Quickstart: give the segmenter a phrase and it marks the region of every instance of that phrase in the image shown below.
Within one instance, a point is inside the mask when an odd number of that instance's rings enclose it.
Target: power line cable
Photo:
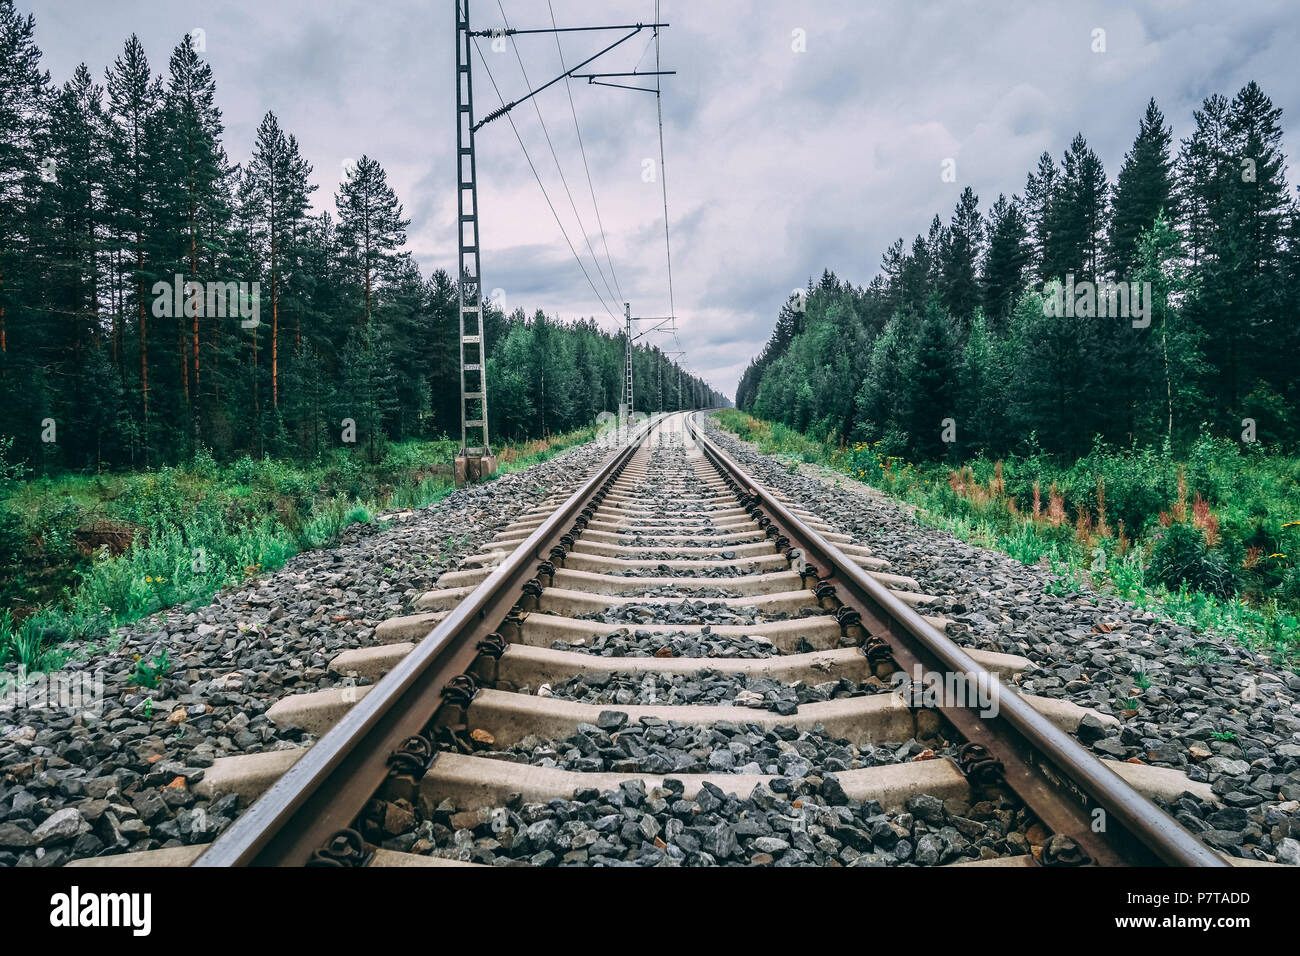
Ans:
[[[558,173],[579,227],[597,270],[610,297],[614,300],[615,294],[600,265],[589,236],[577,207],[542,114],[538,100],[533,97],[532,102]],[[532,85],[530,81],[517,43],[512,41],[512,45],[527,88],[531,89]],[[510,29],[509,21],[505,14],[501,0],[498,0],[498,5],[506,30]],[[558,44],[558,33],[556,37]]]
[[[598,205],[583,141],[570,85],[566,83],[565,87],[568,95],[576,133],[596,217],[609,269],[620,301],[625,299],[618,281],[609,250],[607,239]],[[559,33],[555,32],[555,38],[562,70],[567,71]],[[548,0],[548,8],[551,17],[553,28],[557,26],[551,1]]]
[[[660,179],[662,187],[665,231],[665,241],[670,307],[669,314],[673,317],[674,329],[676,315],[672,277],[671,248],[669,236],[669,218],[664,147],[660,65],[660,52],[659,27],[654,30],[655,52],[656,86],[655,94],[658,119],[660,157]],[[659,24],[659,0],[656,0],[654,22]]]
[[[638,70],[642,61],[643,61],[655,39],[653,32],[652,34],[636,63],[633,68],[633,72]]]
[[[619,321],[595,285],[571,240],[561,219],[529,154],[512,116],[506,112],[505,117],[509,122],[527,162],[571,252],[597,298],[612,320]],[[486,72],[499,100],[504,108],[505,101],[483,54],[476,37],[473,43]]]

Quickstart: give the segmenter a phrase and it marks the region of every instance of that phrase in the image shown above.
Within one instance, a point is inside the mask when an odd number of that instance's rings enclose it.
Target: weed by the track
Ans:
[[[1074,464],[1055,463],[1040,453],[1002,461],[977,460],[957,468],[941,462],[911,463],[891,454],[881,443],[848,445],[832,435],[824,442],[734,409],[714,413],[720,426],[755,444],[762,453],[821,464],[914,505],[914,520],[949,532],[969,543],[1002,551],[1025,564],[1046,565],[1054,573],[1046,591],[1064,597],[1087,587],[1110,593],[1198,632],[1213,630],[1294,669],[1300,661],[1300,489],[1300,461],[1203,437],[1180,460],[1167,449],[1116,450],[1100,445]]]

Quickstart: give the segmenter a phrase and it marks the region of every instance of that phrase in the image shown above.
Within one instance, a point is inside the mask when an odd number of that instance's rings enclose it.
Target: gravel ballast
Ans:
[[[772,642],[760,636],[723,636],[713,633],[707,626],[699,632],[679,632],[665,633],[623,628],[589,640],[581,639],[570,642],[561,640],[554,641],[551,645],[552,649],[594,654],[603,657],[676,657],[699,658],[756,658],[778,656],[782,653]],[[808,652],[815,649],[801,637],[796,652]]]
[[[192,790],[216,758],[310,744],[311,736],[270,723],[264,713],[278,698],[353,683],[327,671],[328,661],[343,650],[372,645],[379,622],[415,611],[414,600],[520,514],[561,488],[572,489],[596,467],[608,449],[583,446],[531,469],[455,493],[430,509],[393,513],[388,527],[354,525],[334,548],[296,555],[279,571],[223,591],[206,608],[169,610],[120,630],[120,644],[65,669],[104,676],[104,706],[98,714],[53,710],[0,710],[0,865],[51,866],[79,857],[209,842],[235,817],[235,798],[201,799]],[[690,673],[585,674],[522,692],[607,707],[596,722],[559,741],[533,737],[499,750],[479,735],[476,756],[565,770],[668,775],[660,789],[629,780],[616,790],[580,789],[569,798],[464,811],[448,803],[415,807],[373,801],[366,838],[391,849],[501,865],[931,865],[1027,853],[1043,844],[1068,855],[1014,800],[966,803],[914,796],[901,814],[847,799],[835,775],[853,769],[945,757],[949,744],[940,739],[855,747],[824,732],[746,723],[753,711],[791,715],[800,704],[887,691],[881,682],[790,683],[703,668]],[[762,456],[708,421],[710,436],[753,475],[890,561],[889,572],[914,577],[952,622],[951,637],[965,646],[1025,656],[1036,665],[1018,679],[1019,690],[1098,709],[1121,720],[1117,729],[1086,718],[1076,736],[1100,756],[1175,768],[1211,785],[1221,802],[1205,803],[1187,794],[1164,806],[1214,849],[1244,858],[1300,865],[1300,678],[1225,640],[1193,632],[1096,591],[1050,594],[1053,574],[919,524],[907,508],[859,485]],[[721,637],[712,628],[799,617],[716,602],[735,595],[724,580],[757,572],[741,566],[704,570],[717,583],[702,591],[656,587],[642,597],[672,597],[671,603],[618,605],[584,617],[610,626],[608,634],[551,647],[605,657],[770,658],[782,651],[758,636]],[[678,446],[658,445],[636,493],[654,506],[646,517],[673,518],[693,509],[685,454]],[[635,704],[708,704],[734,707],[736,718],[705,728],[646,719],[631,724],[616,708]],[[772,783],[738,795],[710,785],[688,802],[673,774],[777,774]],[[157,688],[134,686],[137,655],[147,661],[164,650],[174,667]],[[660,565],[618,572],[629,577],[697,575]],[[653,562],[675,557],[644,537],[632,542]],[[649,625],[705,625],[701,630],[651,634]],[[791,652],[814,650],[803,640]]]
[[[860,683],[847,679],[836,679],[814,684],[800,682],[788,683],[770,678],[700,669],[692,674],[644,673],[594,673],[577,675],[565,681],[538,686],[535,694],[588,704],[615,705],[664,705],[697,704],[770,710],[779,714],[790,715],[802,704],[888,692],[894,688],[876,678]]]
[[[825,469],[804,468],[792,474],[785,463],[763,455],[705,417],[707,435],[757,479],[801,504],[889,561],[891,572],[915,577],[924,592],[941,598],[935,611],[959,624],[950,636],[964,646],[1025,656],[1038,666],[1018,685],[1023,692],[1064,699],[1119,717],[1122,726],[1113,730],[1086,719],[1077,736],[1099,756],[1179,769],[1195,781],[1210,783],[1224,805],[1205,804],[1189,797],[1164,807],[1208,844],[1230,856],[1300,865],[1300,675],[1277,667],[1267,659],[1215,634],[1197,633],[1090,588],[1060,596],[1047,591],[1056,578],[1047,568],[1023,564],[1002,553],[969,545],[950,533],[921,525],[905,505]],[[1137,699],[1137,713],[1129,714],[1126,701]]]
[[[381,830],[367,835],[391,849],[484,864],[550,866],[927,866],[1029,854],[1032,843],[1046,843],[1053,853],[1068,853],[1074,844],[1066,838],[1049,837],[1018,804],[1001,798],[969,804],[922,794],[909,798],[902,812],[885,813],[878,803],[848,798],[833,771],[818,775],[781,777],[757,785],[744,794],[730,793],[726,787],[705,783],[694,799],[685,799],[683,781],[669,777],[649,790],[641,780],[626,780],[617,789],[576,791],[571,798],[531,804],[516,799],[502,806],[461,811],[450,801],[443,801],[407,832],[386,838]]]
[[[207,801],[191,791],[216,758],[298,746],[311,740],[297,730],[273,726],[264,713],[278,698],[353,682],[327,672],[328,661],[343,650],[372,645],[378,623],[411,611],[414,600],[520,514],[558,490],[572,490],[598,466],[609,450],[595,444],[580,446],[531,468],[453,493],[428,509],[381,514],[387,522],[348,527],[336,546],[295,555],[280,570],[219,592],[211,604],[195,609],[173,608],[119,629],[117,647],[66,666],[62,674],[100,674],[104,684],[100,713],[24,707],[0,709],[0,866],[57,866],[73,858],[209,842],[236,816],[234,796]],[[165,651],[172,668],[156,688],[133,684],[137,654],[146,662]]]
[[[747,773],[798,777],[893,764],[922,755],[945,755],[941,741],[929,746],[915,740],[860,747],[828,735],[820,723],[807,731],[783,725],[770,729],[746,722],[740,708],[735,721],[721,721],[705,727],[646,717],[629,724],[627,714],[613,709],[600,712],[596,724],[580,724],[573,734],[562,740],[548,740],[529,734],[516,745],[500,750],[482,750],[479,756],[577,772],[596,772],[664,774]]]

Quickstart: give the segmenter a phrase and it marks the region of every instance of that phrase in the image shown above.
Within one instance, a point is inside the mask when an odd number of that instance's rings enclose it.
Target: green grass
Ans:
[[[369,463],[358,453],[340,449],[309,463],[247,458],[221,465],[202,452],[185,465],[144,472],[91,475],[69,473],[23,481],[21,474],[0,474],[0,665],[15,660],[29,670],[54,667],[111,637],[115,628],[174,605],[207,603],[219,589],[276,570],[298,551],[332,545],[351,524],[372,522],[378,511],[429,507],[451,493],[455,441],[407,441],[390,445],[379,463]],[[499,474],[521,470],[592,438],[594,427],[562,435],[498,447]]]
[[[1165,450],[1117,450],[1098,445],[1086,458],[1064,466],[1038,454],[995,462],[980,458],[956,467],[947,463],[913,463],[882,454],[878,446],[820,441],[777,423],[764,422],[734,408],[714,413],[720,426],[786,462],[814,461],[916,506],[916,519],[977,545],[1002,551],[1022,562],[1048,567],[1054,576],[1046,591],[1065,597],[1088,584],[1199,632],[1214,631],[1294,669],[1300,656],[1300,460],[1206,437],[1178,457]]]

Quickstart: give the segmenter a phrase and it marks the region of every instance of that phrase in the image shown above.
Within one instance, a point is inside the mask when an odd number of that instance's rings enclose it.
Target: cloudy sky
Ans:
[[[923,231],[936,211],[947,220],[962,186],[972,185],[986,210],[1000,192],[1016,192],[1044,148],[1059,156],[1076,130],[1084,133],[1114,178],[1147,99],[1154,95],[1180,139],[1190,132],[1192,110],[1211,92],[1230,96],[1252,78],[1284,109],[1285,149],[1293,157],[1300,132],[1300,19],[1293,0],[1007,3],[990,0],[662,0],[662,68],[678,72],[664,79],[663,112],[675,304],[686,364],[729,395],[790,291],[826,268],[865,286],[891,240]],[[313,164],[317,208],[330,208],[346,162],[364,153],[382,162],[410,217],[409,245],[424,270],[456,268],[453,3],[447,0],[16,0],[20,9],[34,13],[45,66],[60,83],[84,60],[100,78],[131,32],[139,34],[157,70],[183,35],[199,27],[216,77],[231,158],[246,160],[260,117],[273,110]],[[667,315],[669,303],[660,185],[642,177],[659,150],[654,95],[575,83],[557,84],[510,114],[599,296],[620,319],[625,297],[636,315]],[[615,323],[579,268],[506,120],[497,120],[478,134],[484,284],[504,291],[507,306]],[[483,41],[475,67],[476,108],[480,117],[500,105],[484,65],[509,101],[527,91],[513,45],[498,53]],[[655,0],[551,1],[559,26],[652,22]],[[550,27],[547,4],[534,0],[472,0],[475,26]],[[523,67],[535,87],[562,71],[554,35],[519,38]],[[653,69],[654,49],[645,30],[582,72]],[[570,67],[624,33],[565,33],[561,52]],[[577,142],[571,94],[614,269],[611,278]],[[605,277],[598,272],[548,146],[538,109]],[[942,182],[942,163],[956,162],[957,183]],[[1092,52],[1097,29],[1105,30],[1105,52]]]

